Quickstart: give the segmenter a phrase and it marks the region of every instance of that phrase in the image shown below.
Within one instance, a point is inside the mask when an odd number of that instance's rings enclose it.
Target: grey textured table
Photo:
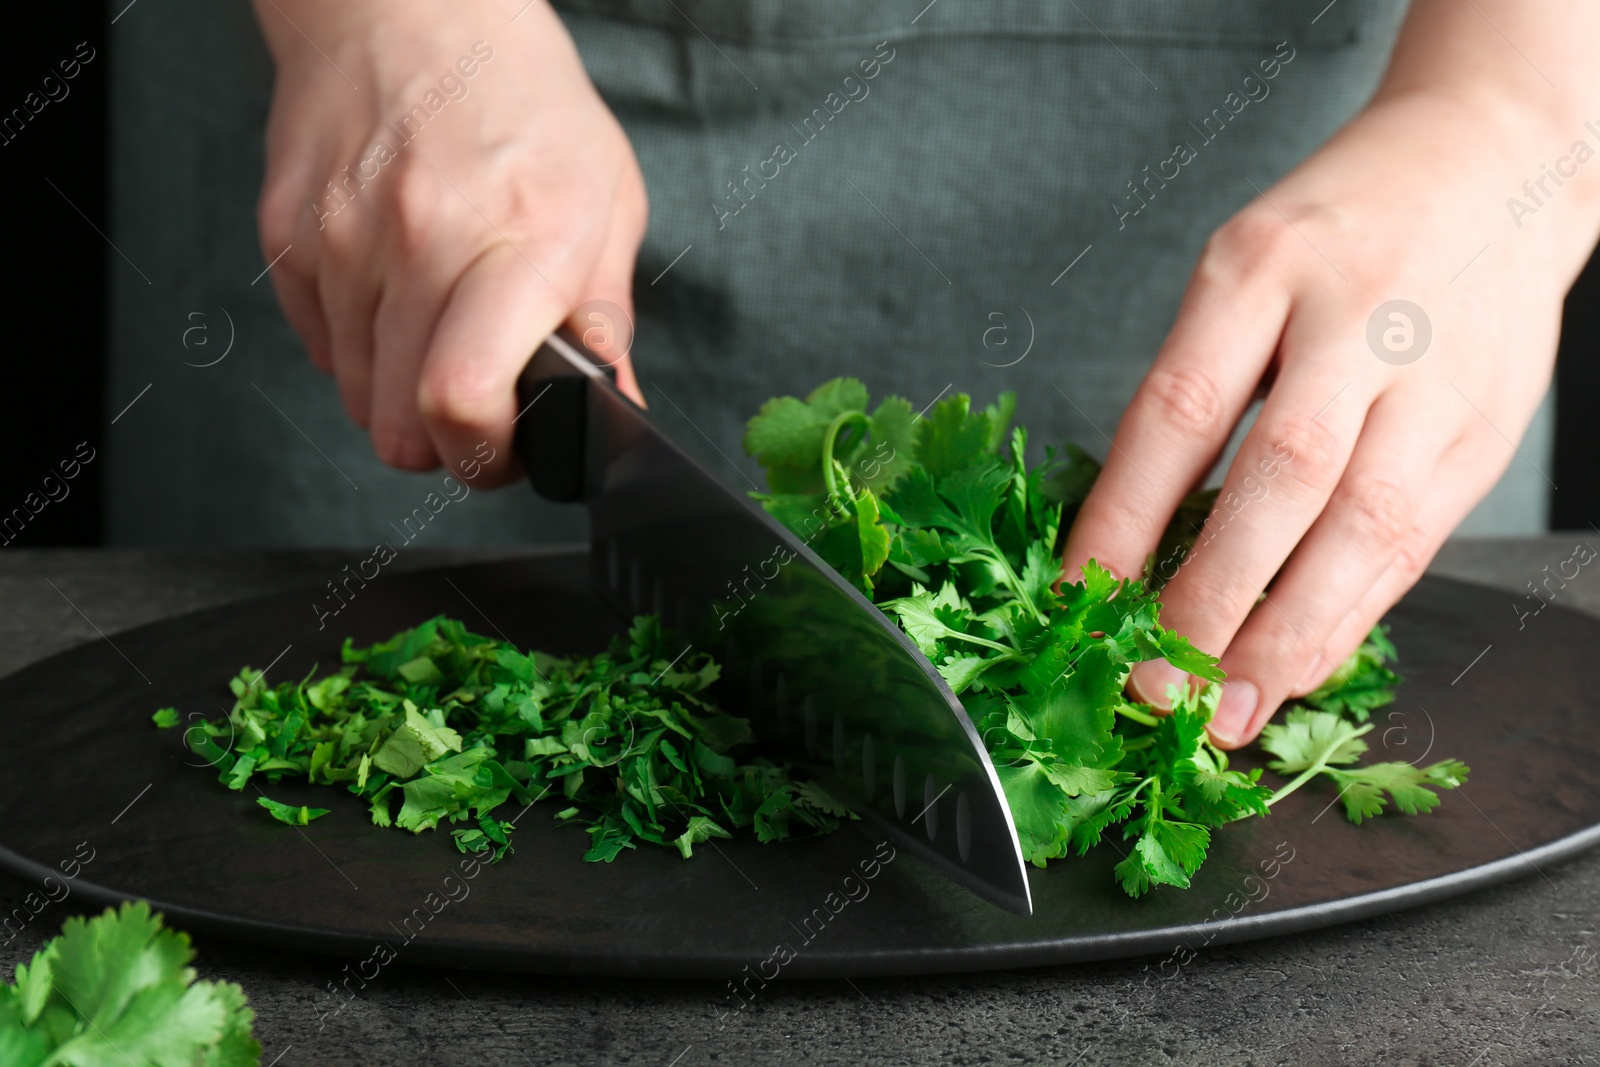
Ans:
[[[719,1028],[726,990],[713,984],[522,978],[391,966],[337,1014],[327,985],[340,979],[341,962],[206,940],[199,941],[201,975],[240,982],[256,1011],[264,1064],[616,1064],[688,1067],[704,1063],[873,1063],[1260,1064],[1372,1063],[1433,1065],[1572,1064],[1600,1062],[1600,856],[1594,854],[1455,901],[1299,936],[1205,950],[1180,970],[1158,958],[1035,970],[906,979],[773,985]],[[351,559],[339,553],[218,553],[118,551],[0,552],[0,675],[67,647],[172,614],[303,585],[321,585]],[[1447,547],[1433,571],[1515,590],[1571,553],[1577,535],[1534,540],[1457,542]],[[7,975],[71,914],[71,898],[48,908],[9,943],[0,930],[0,969]],[[415,551],[396,561],[396,570],[485,559],[510,553]],[[1567,604],[1600,613],[1600,581],[1579,576],[1562,594]],[[0,876],[0,909],[7,913],[21,902],[23,887]]]

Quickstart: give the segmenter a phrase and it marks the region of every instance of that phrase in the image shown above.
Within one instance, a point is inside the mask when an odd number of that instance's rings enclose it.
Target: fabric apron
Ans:
[[[1100,455],[1171,322],[1194,258],[1213,229],[1319,145],[1371,96],[1405,10],[1401,0],[1282,2],[1223,0],[811,0],[557,0],[594,81],[627,130],[646,176],[652,221],[637,267],[635,365],[653,413],[665,429],[741,491],[759,485],[759,472],[740,447],[744,423],[765,399],[850,374],[919,408],[954,390],[984,402],[1011,389],[1037,446],[1070,437]],[[388,471],[343,413],[333,385],[310,367],[265,283],[253,223],[271,71],[245,6],[172,0],[136,10],[118,24],[114,63],[114,234],[152,283],[113,260],[114,338],[109,410],[152,387],[108,432],[112,542],[213,546],[404,546],[570,540],[584,536],[582,509],[544,504],[522,486],[452,498],[425,522],[404,520],[441,495],[442,475]],[[1509,485],[1509,513],[1539,517],[1536,486]]]

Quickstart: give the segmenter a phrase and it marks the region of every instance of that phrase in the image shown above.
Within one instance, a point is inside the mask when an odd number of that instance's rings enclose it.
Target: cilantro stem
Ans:
[[[1021,659],[1025,658],[1022,654],[1012,647],[984,638],[968,634],[947,627],[947,636],[996,650],[1006,654],[1004,658],[1015,659]]]
[[[868,417],[864,412],[856,410],[842,412],[831,421],[825,433],[822,450],[823,474],[829,502],[837,500],[840,495],[840,490],[834,475],[834,449],[839,432],[847,424],[857,421],[870,424]]]
[[[1131,704],[1125,701],[1116,706],[1116,712],[1133,721],[1149,727],[1157,727],[1158,719],[1153,715],[1138,710]]]
[[[1021,603],[1035,618],[1042,625],[1049,626],[1049,618],[1038,607],[1003,552],[996,546],[989,555],[1001,570],[1006,584]]]
[[[1121,802],[1131,805],[1146,786],[1155,785],[1154,795],[1159,799],[1160,785],[1158,779],[1154,776],[1150,776],[1141,780]]]
[[[1269,808],[1298,789],[1317,775],[1329,769],[1328,758],[1332,752],[1352,738],[1361,736],[1373,730],[1376,724],[1371,722],[1347,734],[1338,736],[1317,758],[1314,762],[1265,801]]]

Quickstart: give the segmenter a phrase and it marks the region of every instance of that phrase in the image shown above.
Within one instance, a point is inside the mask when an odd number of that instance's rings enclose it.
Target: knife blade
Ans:
[[[654,613],[685,638],[684,652],[711,652],[723,664],[722,699],[749,719],[762,746],[787,757],[892,840],[988,901],[1025,916],[1032,913],[1030,888],[1015,826],[993,765],[968,714],[935,668],[896,625],[807,546],[750,499],[731,490],[661,432],[640,408],[614,388],[609,373],[565,330],[550,337],[531,358],[518,383],[520,417],[515,443],[535,490],[552,500],[585,503],[590,518],[590,577],[597,596],[625,615]]]

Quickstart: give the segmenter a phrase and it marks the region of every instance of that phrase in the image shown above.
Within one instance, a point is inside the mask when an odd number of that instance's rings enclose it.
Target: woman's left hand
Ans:
[[[1565,293],[1594,244],[1600,212],[1600,136],[1493,94],[1414,88],[1386,93],[1295,171],[1257,197],[1213,236],[1198,262],[1171,333],[1122,420],[1103,471],[1063,550],[1069,577],[1090,557],[1124,577],[1140,574],[1179,501],[1205,478],[1253,398],[1265,387],[1265,403],[1226,476],[1216,507],[1188,558],[1155,562],[1165,578],[1162,622],[1220,658],[1228,679],[1210,731],[1219,746],[1236,747],[1252,740],[1282,701],[1317,687],[1419,577],[1444,540],[1511,463],[1536,464],[1516,447],[1550,383]],[[1188,680],[1161,660],[1136,666],[1131,681],[1139,697],[1166,706],[1166,685]],[[1533,208],[1525,217],[1509,218],[1508,195]],[[1580,165],[1573,150],[1579,138],[1592,150]],[[1560,187],[1540,165],[1561,170]]]

